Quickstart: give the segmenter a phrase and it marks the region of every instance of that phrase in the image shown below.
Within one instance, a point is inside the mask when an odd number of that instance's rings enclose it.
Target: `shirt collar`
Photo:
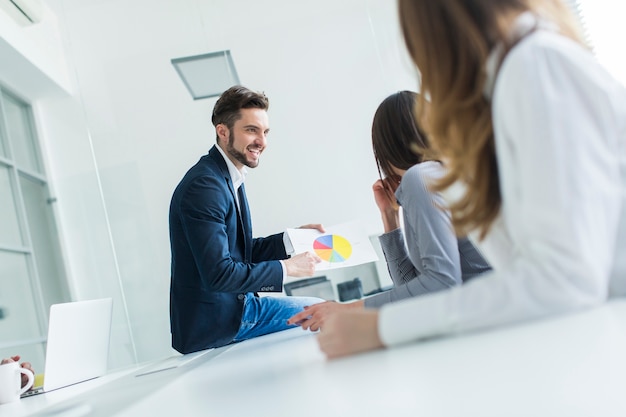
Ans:
[[[237,190],[244,182],[248,171],[245,166],[240,170],[236,167],[219,144],[216,144],[216,147],[224,159],[226,163],[233,185],[234,189]]]
[[[522,13],[516,18],[511,27],[507,36],[509,43],[514,43],[536,29],[553,30],[557,30],[556,25],[548,21],[537,16],[531,12],[527,11]],[[486,80],[485,85],[483,90],[483,94],[487,99],[491,100],[499,68],[504,58],[505,50],[504,44],[500,41],[491,51],[485,63]]]

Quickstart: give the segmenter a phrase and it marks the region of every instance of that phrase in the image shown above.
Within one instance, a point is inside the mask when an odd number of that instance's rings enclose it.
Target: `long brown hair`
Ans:
[[[421,94],[418,99],[417,111],[420,124],[430,138],[432,148],[446,164],[447,174],[433,186],[433,191],[441,191],[458,182],[465,185],[465,194],[450,204],[453,225],[459,235],[464,235],[471,230],[478,229],[481,238],[485,236],[502,206],[490,104],[483,94],[486,79],[485,64],[488,56],[495,44],[502,42],[506,50],[508,41],[506,29],[499,26],[497,20],[500,15],[529,10],[556,23],[563,34],[579,41],[578,30],[568,9],[560,0],[399,0],[399,16],[406,46],[421,75]],[[425,114],[425,96],[429,96],[428,115]]]

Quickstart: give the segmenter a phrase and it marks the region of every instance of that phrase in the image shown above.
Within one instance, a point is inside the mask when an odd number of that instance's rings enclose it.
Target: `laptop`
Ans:
[[[319,277],[314,277],[286,283],[283,286],[286,295],[291,296],[313,296],[327,300],[335,300],[335,296],[332,284],[325,275]]]
[[[43,380],[43,385],[35,387],[21,396],[26,397],[58,389],[104,375],[107,371],[107,366],[112,314],[112,298],[99,299],[57,304],[53,304],[50,309],[47,344]]]

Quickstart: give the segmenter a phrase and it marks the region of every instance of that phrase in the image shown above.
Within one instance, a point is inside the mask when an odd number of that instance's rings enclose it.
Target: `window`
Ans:
[[[38,373],[43,370],[48,311],[50,304],[69,300],[69,293],[62,264],[60,248],[52,208],[53,200],[50,195],[40,153],[31,107],[19,98],[0,88],[0,285],[2,289],[0,293],[0,358],[18,354],[33,362]]]
[[[626,60],[622,58],[623,41],[626,37],[626,26],[622,23],[623,17],[626,12],[626,2],[610,0],[569,0],[570,3],[576,3],[577,8],[587,34],[588,39],[599,62],[604,65],[611,74],[622,83],[626,85]]]

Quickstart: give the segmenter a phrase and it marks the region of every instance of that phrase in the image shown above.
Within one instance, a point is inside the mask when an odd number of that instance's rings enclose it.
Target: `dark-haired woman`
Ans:
[[[414,110],[418,95],[410,91],[401,91],[387,97],[379,106],[374,117],[372,127],[372,145],[381,178],[374,183],[373,192],[384,224],[384,233],[379,239],[394,286],[389,290],[364,299],[345,304],[326,302],[307,307],[289,320],[289,324],[299,323],[303,329],[318,330],[328,315],[338,310],[349,309],[378,308],[385,304],[450,288],[461,284],[491,268],[467,238],[456,238],[442,195],[430,191],[430,185],[444,176],[444,169],[441,163],[428,155],[429,151],[428,141],[418,126]],[[401,212],[403,222],[399,221]]]

